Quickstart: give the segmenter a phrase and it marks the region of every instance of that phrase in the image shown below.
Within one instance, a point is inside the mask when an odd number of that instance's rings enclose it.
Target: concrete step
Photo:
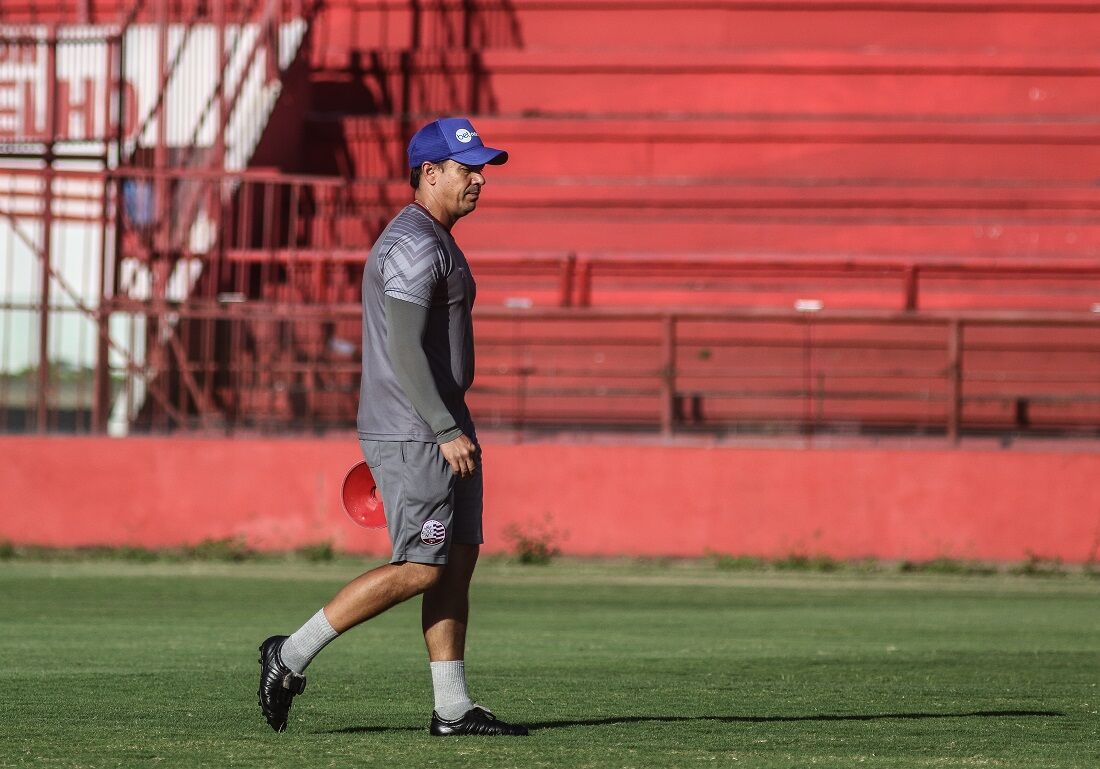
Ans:
[[[672,216],[654,216],[651,212],[625,213],[614,218],[585,217],[549,212],[483,214],[456,225],[455,234],[465,249],[515,248],[552,249],[644,250],[726,252],[732,248],[750,251],[781,251],[797,254],[816,253],[903,256],[924,253],[962,253],[989,257],[1100,256],[1100,220],[1042,221],[1011,221],[968,216],[947,216],[924,219],[895,220],[888,217],[860,220],[805,214],[753,219],[695,213]]]
[[[490,0],[447,0],[426,4],[403,0],[364,4],[355,0],[329,0],[317,21],[315,54],[321,62],[337,60],[351,49],[436,48],[598,50],[620,49],[655,50],[718,50],[749,47],[928,48],[994,48],[1004,50],[1060,50],[1086,47],[1089,40],[1100,39],[1100,12],[1087,0],[1014,2],[1008,5],[998,0],[973,0],[964,4],[910,0],[889,0],[840,3],[818,0],[783,4],[766,0],[598,0],[564,0],[512,0],[506,4]]]
[[[586,214],[549,210],[479,212],[456,225],[455,235],[464,249],[655,251],[676,252],[727,253],[732,249],[753,252],[775,251],[796,254],[909,256],[929,253],[962,254],[985,257],[1100,257],[1100,218],[1008,218],[946,213],[940,216],[896,218],[887,213],[877,217],[838,217],[809,212],[790,212],[785,216],[734,217],[720,212],[678,212],[662,214],[647,211]],[[313,246],[329,248],[369,248],[393,211],[380,209],[342,218],[318,217],[308,224]]]
[[[922,219],[973,214],[1009,221],[1100,215],[1100,186],[1087,182],[1062,183],[1026,180],[1015,183],[891,180],[790,180],[700,177],[612,179],[593,177],[553,177],[526,179],[509,176],[506,167],[488,167],[479,205],[471,219],[519,211],[554,212],[609,218],[647,209],[654,216],[721,212],[736,217],[766,217],[794,211],[809,215],[824,214],[856,220],[888,217],[892,219]],[[350,183],[342,190],[343,202],[366,208],[398,206],[412,201],[412,191],[406,181],[362,180]]]
[[[922,255],[902,260],[878,255],[856,259],[817,254],[725,254],[496,251],[470,250],[466,251],[478,284],[478,307],[660,307],[693,306],[811,308],[810,301],[831,309],[968,309],[1088,312],[1100,302],[1100,260],[1017,258],[984,259]],[[368,248],[345,250],[233,250],[224,255],[234,263],[266,266],[270,274],[287,275],[286,283],[274,284],[262,297],[269,301],[309,303],[357,302],[361,270],[368,257]],[[359,335],[357,320],[340,329],[340,321],[333,332],[344,339]],[[302,292],[302,282],[289,275],[316,274],[315,290]]]
[[[788,185],[765,182],[720,183],[713,180],[678,180],[674,183],[589,183],[553,180],[488,182],[477,211],[456,225],[456,236],[465,249],[484,250],[712,252],[767,252],[853,255],[962,254],[976,256],[1094,257],[1100,244],[1100,189],[1092,185],[1033,185],[855,184],[834,183]],[[348,183],[333,206],[321,205],[301,216],[302,246],[317,248],[368,248],[396,210],[411,201],[411,190],[400,182]]]
[[[902,118],[1025,118],[1095,114],[1100,73],[1100,53],[1059,52],[1042,54],[985,52],[851,52],[820,50],[766,50],[758,51],[571,52],[487,51],[479,53],[379,53],[356,69],[313,73],[316,109],[367,114],[481,113],[509,116],[791,116],[806,117],[836,115]]]
[[[1100,167],[1100,121],[1084,119],[1013,121],[902,120],[861,118],[782,119],[694,119],[506,118],[482,115],[471,119],[488,144],[509,150],[508,167],[492,173],[510,177],[678,177],[704,171],[717,177],[796,179],[1033,180],[1092,181]],[[352,177],[403,177],[408,173],[405,150],[409,135],[425,118],[313,114],[308,121],[301,170]]]
[[[710,50],[762,47],[896,48],[900,49],[959,48],[1013,50],[1062,50],[1086,47],[1100,36],[1100,13],[1091,0],[970,0],[964,4],[918,0],[864,0],[842,3],[826,0],[780,3],[769,0],[603,0],[511,0],[507,4],[491,0],[438,0],[430,4],[403,0],[364,3],[360,0],[326,0],[314,24],[314,54],[318,62],[345,61],[353,50],[432,48],[600,50]],[[134,0],[4,0],[4,24],[60,23],[110,25],[134,11]],[[212,14],[211,3],[186,0],[166,6],[167,19],[177,22]],[[255,10],[255,2],[225,2],[228,19]],[[134,17],[141,24],[156,20],[157,3],[143,3]]]
[[[5,25],[47,24],[52,23],[70,25],[115,25],[132,15],[132,20],[139,23],[156,22],[158,8],[156,2],[139,2],[135,0],[81,0],[77,3],[70,0],[4,0],[0,21]],[[192,22],[197,18],[209,17],[213,15],[212,3],[205,0],[179,0],[165,4],[165,16],[169,22]],[[231,20],[246,15],[255,15],[257,4],[251,0],[222,0],[227,18]],[[283,5],[288,11],[292,6],[292,0],[285,0]]]

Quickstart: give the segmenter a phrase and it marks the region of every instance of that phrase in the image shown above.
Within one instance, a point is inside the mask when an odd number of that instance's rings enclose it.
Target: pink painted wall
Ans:
[[[516,445],[485,440],[487,552],[511,549],[506,532],[512,524],[536,533],[551,528],[564,553],[590,555],[700,555],[710,552],[780,557],[796,553],[844,558],[929,559],[940,556],[1017,561],[1034,554],[1079,563],[1095,556],[1100,540],[1100,452],[1059,450],[841,448],[792,449],[538,443]],[[386,532],[358,529],[343,516],[337,493],[345,470],[360,457],[354,440],[227,440],[148,438],[129,439],[0,437],[0,540],[59,546],[102,544],[159,547],[238,535],[258,548],[279,549],[326,541],[344,550],[379,553],[387,551]]]

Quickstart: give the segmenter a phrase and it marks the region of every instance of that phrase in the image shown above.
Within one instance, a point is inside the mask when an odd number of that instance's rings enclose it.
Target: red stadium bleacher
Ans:
[[[354,409],[357,286],[368,248],[396,209],[410,200],[404,147],[414,129],[440,114],[468,114],[489,143],[510,150],[510,163],[490,170],[479,210],[454,230],[479,276],[480,373],[474,398],[499,424],[725,431],[776,426],[846,430],[1095,429],[1099,423],[1091,374],[1100,318],[1100,53],[1100,9],[1086,0],[974,0],[963,5],[906,0],[779,3],[763,0],[466,1],[280,3],[281,21],[309,26],[291,60],[266,69],[280,92],[246,169],[140,166],[158,153],[152,138],[114,180],[169,188],[178,226],[148,233],[119,219],[119,247],[127,258],[168,271],[190,259],[202,266],[191,293],[161,329],[185,317],[173,349],[150,336],[158,371],[142,424],[187,423],[196,411],[262,426],[345,425]],[[6,25],[155,24],[217,24],[215,13],[273,31],[272,21],[248,4],[15,1],[4,9]],[[56,209],[63,221],[95,223],[78,193],[62,188]],[[158,314],[121,288],[107,287],[116,312]],[[21,206],[35,203],[40,188],[11,193]],[[690,317],[698,311],[727,311],[706,321]],[[211,243],[193,235],[210,222]]]
[[[297,171],[319,170],[361,180],[346,191],[357,204],[333,217],[315,216],[316,240],[336,234],[350,260],[360,259],[389,212],[406,200],[404,143],[418,122],[437,112],[470,113],[483,135],[512,153],[508,166],[492,169],[480,210],[455,228],[478,273],[480,305],[510,308],[519,318],[480,318],[477,405],[499,424],[652,427],[664,411],[680,428],[813,423],[939,430],[949,428],[946,327],[916,327],[936,340],[896,338],[898,326],[874,319],[829,329],[836,341],[814,340],[811,381],[807,381],[805,327],[777,321],[784,334],[754,338],[762,325],[747,323],[744,345],[709,347],[681,339],[674,394],[663,391],[659,320],[635,318],[617,331],[596,319],[524,321],[525,307],[793,309],[799,300],[822,303],[825,312],[862,310],[1088,312],[1100,296],[1100,223],[1093,165],[1100,125],[1094,118],[1100,61],[1086,42],[1100,17],[1089,5],[976,3],[951,9],[910,2],[827,4],[621,2],[552,4],[520,1],[506,4],[480,3],[461,18],[440,7],[332,5],[318,17],[313,63],[316,97]],[[1010,346],[1017,330],[995,325],[982,332],[1009,345],[1004,354],[966,356],[975,395],[955,417],[982,428],[1093,423],[1087,381],[1062,400],[1057,386],[1042,384],[1042,366],[1060,367],[1067,358],[1041,362]],[[713,334],[737,338],[744,318]],[[997,374],[1005,385],[999,390],[982,380]],[[706,349],[706,365],[691,357]]]
[[[917,0],[839,3],[816,0],[794,4],[762,0],[694,0],[688,4],[671,0],[566,0],[551,3],[540,0],[480,0],[471,3],[443,0],[430,4],[406,2],[375,3],[364,0],[336,0],[318,24],[319,49],[316,56],[334,59],[348,49],[407,48],[414,45],[465,44],[478,49],[647,49],[652,51],[745,48],[795,49],[802,48],[875,49],[1002,48],[1008,50],[1083,49],[1100,31],[1093,4],[1085,0],[1036,1],[1007,4],[998,0],[977,0],[963,4],[931,4]],[[465,16],[455,12],[464,9],[473,11]]]
[[[567,179],[668,178],[700,177],[704,174],[748,180],[843,180],[850,184],[886,179],[940,183],[1013,182],[1030,179],[1053,179],[1062,183],[1091,182],[1100,159],[1100,130],[1095,123],[1077,120],[1036,121],[1020,117],[991,122],[924,117],[912,120],[854,117],[838,119],[785,116],[770,118],[741,116],[711,117],[665,115],[649,120],[603,117],[503,117],[479,116],[478,129],[512,152],[508,167],[488,179],[494,186],[498,179],[554,177]],[[373,115],[316,113],[309,118],[308,134],[315,139],[303,147],[305,166],[353,176],[400,176],[405,165],[404,138],[399,118]]]

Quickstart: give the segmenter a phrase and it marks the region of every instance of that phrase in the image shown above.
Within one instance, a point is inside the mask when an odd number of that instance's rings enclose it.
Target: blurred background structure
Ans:
[[[481,427],[530,437],[599,435],[617,442],[765,436],[939,436],[948,446],[967,436],[1038,437],[1093,442],[1100,432],[1100,7],[1084,0],[794,0],[434,0],[5,0],[0,15],[0,432],[26,434],[249,436],[351,434],[358,397],[360,280],[368,247],[394,212],[410,200],[403,147],[417,126],[442,114],[469,115],[488,141],[511,152],[509,165],[491,171],[481,208],[455,230],[478,275],[478,378],[470,398]]]

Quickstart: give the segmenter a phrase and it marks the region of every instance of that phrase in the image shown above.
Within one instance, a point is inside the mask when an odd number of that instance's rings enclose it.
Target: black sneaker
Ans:
[[[259,646],[260,679],[258,692],[259,704],[268,723],[278,733],[286,730],[292,701],[294,696],[303,692],[306,684],[306,677],[293,672],[283,664],[279,655],[279,651],[287,636],[271,636]]]
[[[492,736],[500,735],[515,736],[528,736],[528,729],[522,726],[514,725],[498,720],[492,712],[482,706],[476,705],[460,718],[452,721],[443,720],[434,710],[432,715],[430,727],[430,735],[437,736],[475,735]]]

